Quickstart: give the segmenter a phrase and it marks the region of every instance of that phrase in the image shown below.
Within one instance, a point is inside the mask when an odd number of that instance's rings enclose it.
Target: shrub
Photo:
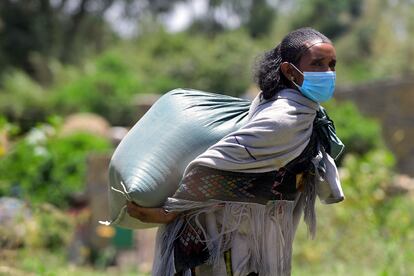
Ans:
[[[140,39],[131,51],[130,58],[139,66],[135,67],[146,76],[145,80],[150,80],[149,88],[159,90],[149,90],[161,93],[177,87],[186,87],[236,96],[242,95],[251,84],[251,73],[253,60],[259,51],[258,47],[245,31],[241,30],[219,34],[214,37],[208,37],[186,33],[172,34],[161,32]],[[152,80],[167,79],[172,86],[157,87]]]
[[[85,163],[87,154],[92,151],[104,152],[110,149],[110,145],[108,141],[88,134],[80,133],[75,134],[65,137],[59,136],[55,129],[49,125],[41,125],[31,130],[26,136],[15,143],[9,153],[0,158],[0,196],[20,196],[34,203],[43,202],[48,202],[60,207],[67,207],[66,199],[69,194],[84,190]]]
[[[303,224],[299,229],[295,244],[294,254],[295,256],[294,275],[366,275],[370,274],[381,275],[411,275],[414,271],[414,255],[410,252],[414,252],[414,215],[409,206],[412,206],[412,199],[408,196],[388,197],[385,188],[392,182],[394,159],[389,151],[382,149],[377,149],[360,156],[350,153],[343,159],[343,166],[340,170],[342,184],[346,198],[344,202],[332,205],[324,205],[318,204],[318,232],[315,240],[308,240]]]
[[[382,136],[380,126],[376,121],[362,116],[354,104],[350,102],[343,103],[339,103],[332,101],[326,105],[329,115],[334,122],[337,134],[344,143],[345,145],[345,153],[355,153],[359,155],[363,155],[375,149],[380,148],[383,144]]]
[[[64,83],[58,83],[54,89],[53,103],[55,111],[60,113],[67,114],[75,112],[90,112],[98,114],[108,119],[112,124],[119,125],[128,125],[135,122],[134,113],[134,107],[131,100],[136,93],[141,90],[141,85],[139,79],[134,73],[121,59],[118,54],[108,52],[97,59],[95,63],[89,64],[90,68],[82,75],[68,84]]]
[[[27,75],[20,71],[14,71],[3,76],[1,80],[0,97],[0,113],[11,121],[18,124],[23,131],[30,129],[36,121],[44,121],[47,116],[49,103],[47,91],[45,89],[35,82]]]

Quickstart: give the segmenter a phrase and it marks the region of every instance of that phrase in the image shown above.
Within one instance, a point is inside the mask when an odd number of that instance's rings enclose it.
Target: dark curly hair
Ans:
[[[269,51],[264,53],[260,61],[256,64],[254,77],[256,82],[262,91],[264,99],[270,99],[282,89],[290,86],[290,82],[283,74],[280,69],[281,62],[289,62],[297,66],[303,54],[308,48],[316,43],[332,43],[331,40],[321,33],[311,28],[301,28],[291,32],[285,36],[281,43]]]

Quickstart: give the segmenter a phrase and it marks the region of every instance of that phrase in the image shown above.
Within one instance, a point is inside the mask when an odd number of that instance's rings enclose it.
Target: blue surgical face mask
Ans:
[[[306,72],[306,71],[302,73],[297,67],[291,64],[295,69],[303,75],[303,82],[301,87],[293,81],[294,85],[296,85],[303,95],[312,100],[316,102],[323,102],[329,100],[333,95],[335,88],[336,74],[334,71],[316,72]]]

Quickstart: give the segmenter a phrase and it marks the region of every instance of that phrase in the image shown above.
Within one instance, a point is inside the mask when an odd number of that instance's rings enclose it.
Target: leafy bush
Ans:
[[[48,125],[43,125],[33,129],[22,139],[16,142],[10,152],[0,159],[0,196],[20,196],[34,203],[41,202],[48,202],[60,207],[66,207],[66,199],[69,194],[84,190],[85,163],[87,154],[92,151],[104,152],[111,148],[109,142],[101,138],[95,137],[89,134],[80,133],[65,137],[59,136],[55,128]]]
[[[65,247],[69,244],[75,225],[65,212],[47,203],[43,203],[41,204],[36,204],[32,205],[33,217],[30,221],[26,221],[22,223],[28,228],[27,234],[25,237],[25,246],[32,249],[37,248],[46,248],[50,250],[57,250]]]
[[[377,149],[359,157],[354,154],[348,154],[343,161],[343,166],[340,171],[343,188],[346,198],[344,202],[332,205],[317,205],[318,218],[318,232],[315,240],[308,240],[304,225],[299,228],[298,235],[295,241],[294,256],[294,275],[408,275],[414,274],[414,215],[411,209],[413,199],[408,196],[389,197],[386,193],[386,188],[392,181],[394,160],[390,152],[383,149]]]
[[[82,75],[68,84],[64,83],[57,84],[54,90],[53,103],[55,111],[60,113],[67,114],[75,112],[92,112],[106,117],[112,124],[121,125],[127,125],[135,122],[134,113],[134,107],[131,100],[135,94],[142,90],[140,82],[134,73],[121,59],[118,54],[114,54],[110,52],[98,58],[95,63],[89,65],[90,68]]]
[[[1,80],[0,97],[0,114],[7,117],[11,121],[18,124],[22,130],[27,130],[33,126],[33,122],[40,121],[44,121],[49,111],[48,110],[49,104],[46,90],[34,81],[27,75],[20,71],[14,71],[3,76]]]
[[[168,90],[178,87],[189,87],[197,89],[220,93],[225,93],[231,95],[242,95],[250,85],[251,81],[251,69],[254,58],[260,51],[257,44],[242,30],[238,31],[223,33],[214,37],[208,37],[186,33],[172,34],[161,32],[143,38],[137,41],[136,47],[130,50],[135,54],[128,55],[134,63],[140,67],[140,72],[147,72],[145,79],[151,80],[156,80],[162,77],[172,80],[171,83],[176,87],[168,87]],[[158,87],[158,93],[166,91]]]
[[[339,103],[332,101],[326,105],[329,115],[334,122],[337,134],[344,143],[345,145],[345,153],[355,153],[362,155],[373,150],[381,147],[383,143],[380,126],[377,122],[362,115],[354,104],[350,102],[343,103]]]
[[[0,209],[1,207],[0,218],[1,222],[0,227],[0,249],[15,249],[24,247],[28,247],[32,249],[37,248],[45,248],[53,250],[65,247],[68,243],[75,225],[73,219],[67,215],[64,211],[58,209],[49,203],[33,204],[15,198],[7,197],[0,197]]]

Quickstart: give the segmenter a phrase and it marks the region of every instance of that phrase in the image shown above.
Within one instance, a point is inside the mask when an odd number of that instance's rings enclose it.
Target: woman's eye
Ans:
[[[315,61],[311,63],[313,64],[311,65],[316,66],[323,66],[323,63],[320,61]]]

